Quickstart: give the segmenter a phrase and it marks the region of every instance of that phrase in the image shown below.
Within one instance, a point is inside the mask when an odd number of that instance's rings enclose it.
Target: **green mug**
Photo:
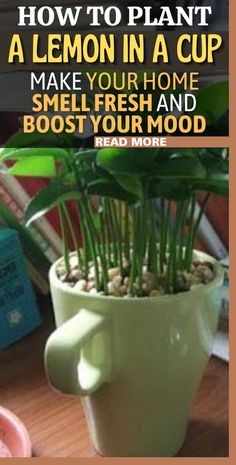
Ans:
[[[151,298],[120,298],[101,296],[92,296],[65,285],[57,278],[56,270],[60,261],[53,265],[50,272],[50,281],[57,328],[47,341],[45,353],[45,363],[48,380],[53,387],[63,393],[82,396],[87,422],[94,446],[99,453],[105,456],[125,456],[156,457],[174,456],[183,444],[185,436],[190,407],[211,353],[219,315],[220,303],[219,290],[223,280],[223,268],[207,255],[196,251],[196,258],[215,262],[215,278],[210,284],[198,286],[188,292]]]

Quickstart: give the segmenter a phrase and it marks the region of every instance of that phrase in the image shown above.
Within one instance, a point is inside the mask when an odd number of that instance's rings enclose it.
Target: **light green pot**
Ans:
[[[219,264],[215,264],[216,276],[213,282],[208,285],[202,285],[188,292],[175,295],[152,298],[132,298],[96,297],[80,292],[61,283],[55,274],[59,261],[51,268],[50,279],[57,329],[48,340],[45,353],[46,370],[49,381],[54,388],[68,394],[83,396],[83,403],[93,444],[99,453],[106,456],[153,456],[162,457],[175,455],[182,445],[184,441],[190,406],[210,356],[217,326],[220,303],[218,292],[223,280],[223,271]],[[210,256],[197,252],[197,258],[215,262]]]

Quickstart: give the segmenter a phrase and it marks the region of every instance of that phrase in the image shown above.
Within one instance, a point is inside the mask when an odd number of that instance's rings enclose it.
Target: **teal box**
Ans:
[[[7,228],[0,227],[0,232],[0,349],[4,349],[19,340],[36,328],[41,322],[40,316],[37,308],[35,296],[32,287],[30,279],[27,273],[24,256],[19,236],[17,231]]]

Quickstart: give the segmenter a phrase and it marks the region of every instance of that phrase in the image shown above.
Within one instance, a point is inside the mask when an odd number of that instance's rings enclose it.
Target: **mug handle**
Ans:
[[[101,314],[95,313],[86,309],[81,309],[76,315],[57,328],[48,339],[45,350],[45,367],[48,380],[52,387],[66,394],[86,396],[91,394],[97,390],[104,382],[109,381],[110,375],[110,366],[109,357],[106,352],[107,348],[103,347],[102,351],[105,352],[102,363],[96,363],[92,361],[93,355],[90,350],[85,358],[83,355],[83,349],[86,344],[102,331],[108,331],[108,318]],[[79,364],[81,360],[82,366],[80,371]],[[104,337],[109,337],[105,333]]]

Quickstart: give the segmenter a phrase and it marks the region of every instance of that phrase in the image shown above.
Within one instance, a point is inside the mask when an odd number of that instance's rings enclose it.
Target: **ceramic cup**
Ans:
[[[56,270],[60,261],[54,264],[50,272],[50,281],[57,328],[46,343],[45,362],[48,379],[52,386],[63,393],[82,396],[86,416],[93,443],[97,451],[104,456],[153,456],[162,457],[175,455],[182,445],[184,440],[190,407],[211,353],[218,320],[220,305],[219,290],[223,280],[223,270],[210,256],[197,252],[195,258],[215,262],[215,278],[209,285],[201,285],[188,292],[153,298],[120,298],[101,296],[93,296],[80,292],[61,283],[57,277]]]
[[[13,457],[28,458],[32,456],[32,450],[30,438],[28,433],[25,427],[18,417],[17,417],[10,411],[4,407],[0,406],[0,457]]]

